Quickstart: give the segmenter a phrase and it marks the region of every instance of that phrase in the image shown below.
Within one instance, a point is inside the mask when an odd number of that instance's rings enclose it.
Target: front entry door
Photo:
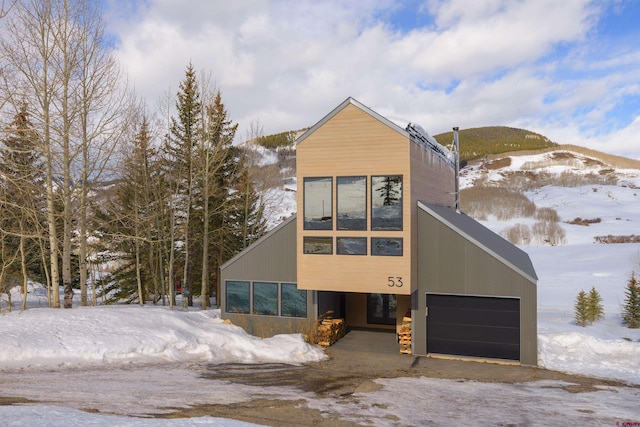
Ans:
[[[396,294],[384,294],[374,293],[372,294],[368,294],[367,299],[367,323],[371,324],[396,325]]]

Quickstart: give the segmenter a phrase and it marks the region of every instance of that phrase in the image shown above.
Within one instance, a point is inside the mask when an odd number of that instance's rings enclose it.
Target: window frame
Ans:
[[[333,236],[303,236],[303,254],[316,255],[333,255],[334,253],[333,246],[334,248]],[[310,239],[326,240],[330,241],[330,252],[315,252],[307,251],[307,240]],[[308,243],[311,244],[311,242]]]
[[[336,230],[345,231],[367,231],[368,227],[368,182],[367,175],[355,175],[353,176],[336,176],[336,183]],[[340,194],[341,180],[351,179],[353,180],[358,179],[362,179],[364,186],[364,196],[362,210],[364,217],[363,219],[364,223],[362,227],[340,227]]]
[[[318,177],[303,177],[303,229],[315,231],[318,230],[334,230],[333,223],[333,176],[322,176]],[[321,181],[319,180],[329,180],[329,196],[328,200],[330,204],[328,211],[329,211],[329,216],[323,215],[327,212],[323,209],[321,220],[316,222],[314,221],[307,221],[307,214],[310,207],[307,204],[309,192],[307,186],[308,183]],[[328,219],[326,222],[327,226],[316,227],[312,227],[312,224],[323,224],[322,219]]]
[[[371,231],[403,231],[404,227],[404,210],[403,206],[404,200],[404,178],[402,174],[393,174],[389,175],[370,175],[370,189],[371,195],[370,199]],[[400,227],[390,227],[376,226],[376,220],[380,220],[374,213],[374,209],[387,205],[374,206],[374,202],[379,199],[375,194],[374,184],[374,180],[378,178],[394,178],[392,177],[399,178],[400,188],[400,193],[397,205],[399,208],[399,217]]]
[[[242,314],[251,314],[252,292],[252,285],[251,281],[239,280],[226,280],[225,283],[225,310],[227,313]],[[246,311],[238,311],[232,310],[229,308],[234,308],[229,306],[230,302],[229,293],[229,284],[233,284],[237,285],[242,284],[248,286],[247,307]],[[238,308],[244,308],[242,307],[235,307]]]
[[[402,237],[371,237],[371,248],[370,248],[372,256],[395,256],[399,257],[403,256],[404,252],[403,248],[404,240]],[[373,249],[375,248],[374,244],[380,240],[394,240],[399,242],[400,252],[398,253],[381,253]]]
[[[264,316],[279,316],[279,301],[280,287],[278,282],[256,281],[252,281],[250,290],[252,303],[251,308],[251,314],[259,315]],[[275,310],[272,310],[268,312],[258,312],[256,308],[256,285],[261,288],[264,285],[268,285],[270,286],[275,285],[275,296],[272,302],[273,302]]]
[[[368,237],[342,236],[336,236],[336,255],[359,256],[364,256],[368,255]],[[340,252],[340,239],[364,240],[364,253],[358,253]]]
[[[297,283],[285,282],[281,282],[279,287],[281,296],[279,305],[280,311],[280,317],[293,318],[299,319],[308,318],[308,291],[306,290],[298,289]],[[304,316],[298,316],[289,314],[285,314],[285,303],[286,299],[285,294],[285,287],[289,287],[291,286],[295,287],[295,291],[302,293],[304,293]],[[290,310],[287,311],[290,312]]]

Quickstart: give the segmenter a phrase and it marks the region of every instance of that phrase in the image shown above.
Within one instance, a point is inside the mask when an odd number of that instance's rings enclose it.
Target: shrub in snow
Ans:
[[[593,286],[588,295],[588,315],[591,322],[593,322],[604,319],[604,311],[602,303],[602,297]]]
[[[628,328],[640,328],[640,285],[636,279],[633,271],[625,289],[625,300],[623,308],[622,317],[623,323],[627,325]]]
[[[602,304],[602,298],[596,289],[593,286],[588,294],[581,290],[577,296],[574,308],[575,314],[575,320],[577,324],[584,327],[587,325],[604,318],[604,312]]]
[[[577,324],[584,327],[590,323],[589,318],[589,306],[587,294],[582,290],[577,294],[576,302],[574,307],[575,315],[575,320]]]
[[[526,244],[530,244],[531,240],[531,233],[530,229],[527,225],[518,223],[510,227],[509,227],[502,231],[501,235],[512,243],[517,245]]]

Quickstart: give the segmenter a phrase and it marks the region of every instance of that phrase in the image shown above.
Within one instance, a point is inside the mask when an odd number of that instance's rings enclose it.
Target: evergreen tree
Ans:
[[[202,105],[195,71],[190,63],[185,73],[185,78],[179,85],[179,90],[177,94],[176,109],[179,117],[171,117],[170,133],[167,138],[164,150],[167,168],[164,173],[174,195],[175,204],[172,204],[175,227],[177,234],[172,242],[171,253],[180,240],[181,248],[180,256],[175,265],[170,266],[170,275],[169,280],[173,283],[178,280],[184,289],[189,291],[189,305],[193,294],[194,260],[192,256],[192,252],[198,230],[197,223],[191,219],[194,215],[196,191],[195,185],[196,169],[196,151],[200,144],[202,136]]]
[[[157,235],[157,217],[160,203],[155,198],[152,182],[157,174],[156,152],[151,146],[151,137],[148,120],[144,116],[128,150],[129,154],[122,163],[122,179],[116,188],[108,208],[108,214],[102,214],[104,236],[102,240],[106,240],[110,236],[110,252],[119,254],[118,267],[102,284],[108,302],[133,301],[137,299],[140,304],[144,304],[152,292],[157,299],[158,265],[156,260],[157,244],[154,240]],[[149,286],[154,283],[154,290]]]
[[[589,313],[589,300],[587,294],[582,290],[578,293],[574,307],[575,316],[575,320],[577,324],[584,327],[588,324],[591,323]]]
[[[203,268],[215,275],[214,292],[218,295],[217,290],[218,284],[217,268],[238,252],[236,213],[232,195],[235,191],[240,169],[238,160],[233,142],[238,126],[228,117],[228,113],[222,99],[220,91],[216,91],[211,102],[206,107],[205,115],[206,119],[205,134],[206,144],[204,144],[207,155],[200,158],[212,158],[214,164],[209,168],[201,187],[207,187],[206,204],[207,217],[202,222],[207,221],[206,252],[206,258],[209,262],[203,261]],[[210,293],[211,285],[207,282],[201,284],[207,289],[206,293]],[[210,274],[203,274],[202,277],[212,278]]]
[[[266,221],[264,217],[264,205],[261,197],[255,189],[254,183],[251,179],[249,167],[243,166],[240,173],[237,190],[234,194],[237,206],[235,220],[238,226],[238,235],[237,239],[240,245],[239,250],[244,249],[263,235],[266,230]]]
[[[0,152],[0,225],[3,253],[0,260],[4,268],[9,260],[18,261],[21,267],[15,269],[22,279],[14,283],[20,283],[26,292],[27,276],[40,278],[43,268],[41,246],[44,198],[44,177],[40,160],[39,138],[29,118],[28,105],[22,102],[7,130],[6,136],[2,141],[3,148]],[[7,256],[10,252],[17,256]],[[23,309],[26,301],[23,297]]]
[[[634,271],[632,273],[625,291],[625,299],[622,316],[623,323],[627,325],[630,328],[640,328],[640,285],[635,277]]]
[[[593,322],[598,321],[604,319],[604,310],[602,304],[602,297],[593,286],[587,297],[588,301],[588,313],[589,321],[593,323]]]

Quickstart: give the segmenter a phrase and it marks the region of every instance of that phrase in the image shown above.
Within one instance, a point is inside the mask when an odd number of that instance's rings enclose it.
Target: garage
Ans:
[[[428,354],[435,354],[456,355],[520,361],[520,300],[516,298],[430,294],[426,294],[426,301],[427,328],[426,335]]]

